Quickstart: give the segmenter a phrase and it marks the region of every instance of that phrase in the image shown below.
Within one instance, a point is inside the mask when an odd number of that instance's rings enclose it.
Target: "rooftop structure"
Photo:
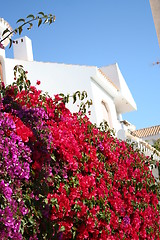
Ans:
[[[156,126],[154,126],[146,128],[144,128],[134,131],[135,135],[142,138],[144,137],[157,135],[160,134],[160,125]]]

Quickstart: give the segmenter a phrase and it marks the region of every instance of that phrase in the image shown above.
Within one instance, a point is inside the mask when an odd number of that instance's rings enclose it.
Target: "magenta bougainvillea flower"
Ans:
[[[27,239],[31,240],[40,239],[56,239],[61,240],[76,239],[107,240],[132,239],[136,240],[143,239],[160,239],[160,219],[156,183],[149,168],[149,159],[127,143],[116,139],[109,130],[103,131],[91,124],[88,118],[79,112],[73,114],[65,107],[64,98],[58,95],[53,99],[46,95],[42,95],[41,91],[29,85],[28,79],[22,83],[24,87],[19,86],[18,77],[12,86],[3,88],[0,106],[0,201],[1,205],[0,212],[0,233],[1,239]]]
[[[4,49],[4,47],[2,43],[0,41],[0,48],[3,49]]]

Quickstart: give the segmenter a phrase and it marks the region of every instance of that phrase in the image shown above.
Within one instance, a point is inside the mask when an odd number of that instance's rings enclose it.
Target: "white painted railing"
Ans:
[[[133,133],[131,131],[127,131],[126,134],[126,138],[130,140],[132,141],[130,142],[134,142],[137,143],[137,147],[147,156],[151,156],[150,157],[152,156],[154,160],[160,161],[160,152],[158,151],[148,143],[147,142],[142,140],[142,139],[138,137]]]
[[[135,148],[137,148],[147,156],[151,157],[154,160],[160,164],[160,152],[158,151],[148,143],[144,141],[140,138],[135,135],[135,134],[130,131],[125,131],[126,139],[130,141],[132,143],[134,143]],[[150,168],[152,169],[152,172],[155,178],[159,179],[159,175],[158,166],[156,164],[152,164]]]

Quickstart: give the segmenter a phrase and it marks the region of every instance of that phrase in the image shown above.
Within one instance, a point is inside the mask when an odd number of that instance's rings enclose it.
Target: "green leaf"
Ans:
[[[19,36],[21,34],[23,30],[22,26],[18,27]]]
[[[23,89],[23,86],[21,84],[19,87],[20,93]]]
[[[48,18],[46,18],[43,23],[43,24],[47,24],[48,22]]]
[[[10,47],[11,49],[12,44],[12,40],[10,39],[9,49]]]
[[[49,21],[49,25],[53,23],[52,18],[50,18]]]
[[[57,199],[52,198],[50,201],[54,206],[57,202]]]
[[[77,99],[76,98],[76,94],[74,94],[73,97],[73,105],[75,103]]]
[[[38,22],[38,28],[42,23],[42,19],[40,18]]]
[[[48,204],[48,199],[46,197],[44,200],[45,204]]]
[[[52,153],[51,158],[52,160],[56,161],[56,159],[54,155]]]
[[[80,91],[76,91],[75,94],[78,95],[78,96],[80,100]]]
[[[8,28],[4,30],[2,34],[2,37],[5,33],[10,32]]]
[[[62,231],[65,231],[65,227],[63,225],[60,230],[60,231],[64,232]]]
[[[74,231],[73,234],[73,239],[75,239],[76,235],[76,231]]]
[[[25,22],[25,19],[20,19],[15,23],[24,22]]]
[[[44,16],[46,15],[42,12],[37,13],[43,16]]]
[[[66,99],[66,103],[70,102],[69,101],[69,96],[70,98],[69,94],[67,94]]]
[[[30,26],[26,29],[30,30],[33,26],[33,24],[31,23],[29,23]]]
[[[16,35],[18,31],[17,27],[14,31],[14,32]]]
[[[34,19],[35,18],[33,14],[29,14],[27,17],[27,18],[31,18]]]

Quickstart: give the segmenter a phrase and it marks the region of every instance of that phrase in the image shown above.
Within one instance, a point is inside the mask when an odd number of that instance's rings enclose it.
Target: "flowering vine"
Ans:
[[[53,99],[31,86],[26,73],[20,66],[15,68],[15,80],[12,86],[1,86],[0,115],[0,201],[1,205],[0,212],[0,233],[2,239],[73,239],[96,239],[105,240],[132,239],[136,240],[143,239],[160,239],[160,221],[157,186],[149,167],[149,160],[137,150],[127,143],[119,140],[114,137],[111,131],[102,126],[101,130],[92,124],[84,113],[83,106],[78,113],[73,114],[64,106],[69,97],[57,94]],[[75,102],[76,96],[85,97],[85,92],[81,96],[78,91],[73,97]],[[38,86],[41,80],[36,80]]]

